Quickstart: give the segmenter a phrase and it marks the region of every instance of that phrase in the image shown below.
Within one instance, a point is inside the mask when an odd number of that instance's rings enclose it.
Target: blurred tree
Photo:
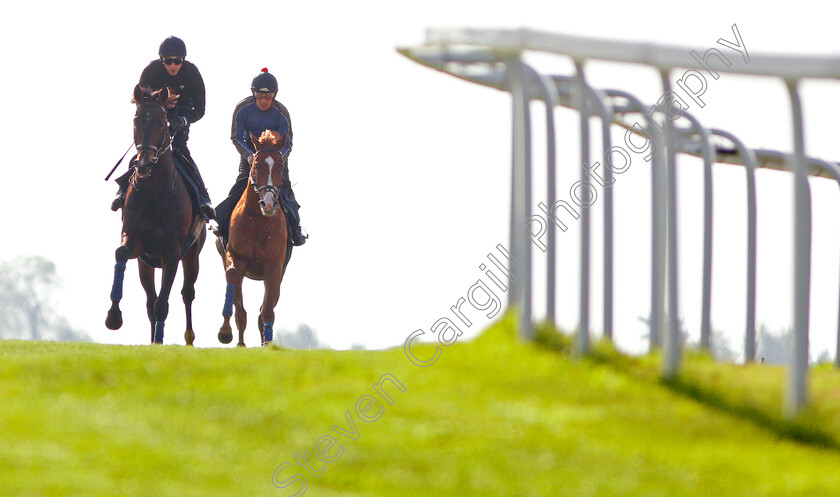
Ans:
[[[816,364],[828,364],[832,363],[834,359],[829,351],[825,349],[823,349],[818,356],[816,360]]]
[[[711,352],[713,357],[718,360],[732,362],[736,361],[740,354],[733,348],[729,339],[723,332],[712,328],[711,339]],[[699,342],[694,345],[699,348],[700,347]]]
[[[718,330],[712,329],[710,341],[711,345],[711,353],[717,360],[730,361],[735,361],[739,354],[733,349],[727,336]],[[690,336],[685,326],[684,319],[679,319],[679,327],[682,345],[689,348],[700,349],[699,336],[697,341],[690,340]],[[637,319],[648,327],[648,332],[643,334],[641,338],[644,342],[648,342],[650,335],[650,318],[638,316]],[[668,317],[666,312],[665,318],[665,322],[668,323]]]
[[[647,326],[648,331],[640,336],[641,340],[646,343],[649,343],[651,334],[651,321],[650,316],[647,317],[637,316],[638,320]],[[678,326],[680,335],[681,345],[685,346],[689,339],[689,334],[686,328],[685,329],[684,319],[679,319]],[[670,321],[667,313],[666,311],[664,318],[666,324]],[[664,338],[660,338],[660,342],[664,345]]]
[[[783,330],[781,334],[774,334],[769,331],[764,324],[761,324],[758,331],[757,340],[757,362],[763,362],[767,364],[787,365],[790,361],[790,347],[791,343],[792,329]]]
[[[316,331],[306,324],[300,324],[294,333],[284,329],[280,330],[280,343],[283,347],[298,349],[304,349],[327,348],[326,345],[319,342]]]
[[[53,307],[53,295],[61,287],[54,263],[41,256],[16,257],[13,261],[0,263],[0,338],[14,338],[35,340],[50,339],[58,340],[91,341],[88,336],[73,329],[64,318],[56,314]]]

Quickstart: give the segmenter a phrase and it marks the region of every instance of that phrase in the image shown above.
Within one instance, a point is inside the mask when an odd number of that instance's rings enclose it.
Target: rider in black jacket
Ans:
[[[209,218],[214,218],[215,214],[199,171],[187,147],[187,141],[189,137],[189,125],[203,118],[205,111],[205,88],[202,76],[195,65],[186,60],[186,47],[182,40],[171,35],[161,43],[159,50],[159,58],[150,62],[141,74],[139,85],[159,90],[165,86],[179,96],[173,108],[167,110],[173,149],[183,160],[181,161],[190,176],[190,180],[197,186],[202,213]],[[116,180],[121,188],[111,207],[115,211],[123,206],[127,187],[131,170]]]

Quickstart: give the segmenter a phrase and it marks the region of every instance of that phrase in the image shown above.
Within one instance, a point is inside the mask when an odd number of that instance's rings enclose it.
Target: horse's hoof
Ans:
[[[186,333],[185,331],[185,341],[187,346],[193,346],[194,338],[195,340],[195,335],[193,331],[188,329]]]
[[[113,330],[117,330],[121,327],[123,323],[122,318],[121,311],[111,309],[108,313],[105,322],[106,328]]]
[[[270,346],[272,343],[272,341],[270,340],[262,342],[262,346],[265,347]]]
[[[244,347],[242,348],[246,347],[245,343],[241,342],[237,344],[237,347]]]
[[[230,332],[220,331],[218,334],[218,338],[219,342],[223,344],[227,344],[231,343],[233,337],[232,332]]]

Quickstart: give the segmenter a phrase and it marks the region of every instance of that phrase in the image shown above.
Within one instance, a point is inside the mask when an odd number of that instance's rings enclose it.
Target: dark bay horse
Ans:
[[[280,152],[286,144],[287,135],[267,130],[258,138],[251,134],[251,138],[255,151],[250,172],[249,183],[232,212],[227,247],[223,246],[221,238],[217,238],[216,245],[224,264],[227,286],[223,312],[224,322],[218,334],[219,342],[229,343],[233,340],[230,319],[235,304],[236,312],[235,318],[239,336],[238,346],[244,346],[244,333],[247,321],[247,314],[243,306],[242,285],[244,277],[264,281],[264,297],[258,320],[261,339],[263,346],[273,340],[274,309],[279,299],[280,285],[284,275],[287,250],[287,226],[279,191],[285,159]]]
[[[134,121],[134,138],[137,154],[132,161],[133,174],[127,192],[123,209],[122,241],[115,253],[116,263],[111,298],[112,304],[106,319],[108,329],[119,329],[122,324],[122,315],[118,305],[122,297],[123,278],[127,260],[139,257],[139,277],[146,294],[147,314],[151,324],[151,343],[163,343],[164,324],[169,308],[168,301],[180,261],[184,268],[183,301],[185,306],[187,327],[185,337],[187,345],[192,345],[195,335],[192,329],[191,305],[195,295],[194,286],[199,272],[199,254],[205,239],[204,222],[199,212],[195,212],[186,186],[174,165],[166,110],[166,106],[174,96],[165,88],[159,91],[151,91],[138,85],[134,90],[134,101],[137,105]],[[162,267],[161,293],[156,294],[154,274],[155,267]]]

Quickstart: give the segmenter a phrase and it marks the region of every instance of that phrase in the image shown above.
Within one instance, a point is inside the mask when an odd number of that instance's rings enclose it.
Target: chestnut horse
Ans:
[[[168,301],[180,261],[184,270],[182,296],[186,311],[187,328],[184,335],[187,345],[192,345],[195,335],[192,329],[191,305],[195,295],[194,286],[199,272],[199,254],[205,240],[204,221],[199,212],[195,212],[187,188],[174,164],[165,105],[174,97],[166,87],[159,91],[151,91],[138,85],[134,90],[134,101],[137,105],[134,121],[134,140],[137,152],[131,166],[134,170],[126,195],[122,218],[122,242],[115,252],[116,264],[111,296],[112,304],[106,319],[108,329],[119,329],[122,324],[122,315],[118,305],[122,297],[123,278],[127,260],[140,257],[139,277],[146,294],[147,314],[151,324],[151,343],[163,343],[164,324],[169,308]],[[156,267],[162,267],[161,292],[156,294],[154,274]]]
[[[226,295],[223,311],[224,322],[218,334],[219,341],[226,344],[232,342],[232,331],[230,321],[234,304],[236,309],[235,323],[239,333],[238,346],[244,346],[244,333],[247,321],[247,314],[243,306],[242,285],[244,277],[264,281],[264,297],[258,320],[261,342],[264,346],[273,340],[274,309],[279,299],[280,285],[284,275],[287,251],[287,226],[279,191],[285,159],[280,152],[286,144],[287,135],[266,129],[258,139],[251,133],[251,139],[255,149],[247,187],[232,212],[227,247],[223,246],[221,238],[217,238],[216,245],[222,258],[227,282]]]

